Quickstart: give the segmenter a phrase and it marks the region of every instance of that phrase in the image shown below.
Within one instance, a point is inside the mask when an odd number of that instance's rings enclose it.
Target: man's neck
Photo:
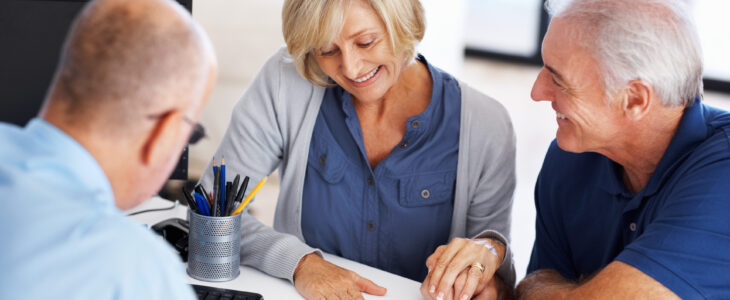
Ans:
[[[128,209],[127,204],[121,199],[129,199],[131,195],[127,195],[124,191],[130,191],[130,187],[126,186],[128,181],[124,172],[126,169],[124,165],[128,161],[128,157],[120,157],[121,153],[115,150],[120,148],[119,142],[112,145],[108,142],[106,137],[94,136],[89,131],[79,127],[66,120],[62,105],[57,102],[48,105],[42,110],[39,116],[65,133],[75,140],[93,157],[104,173],[111,186],[113,193],[115,205],[121,209]],[[121,147],[125,147],[129,145],[121,145]]]
[[[615,143],[615,147],[600,152],[623,167],[622,177],[625,185],[631,192],[636,193],[645,187],[654,172],[672,140],[680,123],[684,109],[683,107],[661,107],[646,118],[625,130],[624,139]]]

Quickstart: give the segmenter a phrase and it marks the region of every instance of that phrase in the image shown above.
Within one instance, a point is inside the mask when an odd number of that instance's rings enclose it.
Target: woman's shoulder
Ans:
[[[496,130],[507,132],[513,132],[511,119],[507,110],[499,101],[477,90],[464,82],[459,80],[458,82],[462,93],[462,120],[470,123],[472,127],[477,127],[476,133],[482,130],[487,130],[491,131]]]
[[[287,83],[298,83],[313,87],[313,84],[300,75],[297,70],[293,58],[289,53],[287,47],[284,45],[275,52],[265,63],[260,73],[272,76],[278,76],[283,81]]]

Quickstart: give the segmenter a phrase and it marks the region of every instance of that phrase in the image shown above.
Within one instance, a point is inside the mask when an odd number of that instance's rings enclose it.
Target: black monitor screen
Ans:
[[[23,126],[38,114],[57,66],[62,46],[72,21],[88,1],[84,0],[1,0],[0,5],[0,102],[0,121]],[[170,179],[187,179],[187,147],[173,173]],[[178,0],[189,12],[192,8],[192,0]]]

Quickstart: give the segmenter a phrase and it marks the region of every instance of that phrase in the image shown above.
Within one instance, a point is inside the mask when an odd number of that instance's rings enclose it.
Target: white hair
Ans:
[[[701,47],[696,29],[686,2],[679,0],[581,0],[563,1],[547,0],[546,7],[549,13],[555,17],[569,20],[573,26],[571,30],[581,45],[589,51],[599,63],[603,76],[604,87],[609,100],[617,92],[625,88],[629,81],[637,79],[643,80],[652,86],[665,106],[686,106],[692,104],[695,97],[702,95],[702,83],[703,63]]]

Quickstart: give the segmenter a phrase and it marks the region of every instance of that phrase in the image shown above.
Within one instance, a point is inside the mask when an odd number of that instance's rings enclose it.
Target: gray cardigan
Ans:
[[[278,168],[280,176],[280,189],[273,228],[266,226],[246,212],[242,217],[241,264],[251,266],[273,276],[293,281],[293,274],[300,259],[305,255],[319,250],[305,244],[301,228],[301,203],[309,148],[315,122],[324,94],[325,88],[314,85],[299,75],[284,46],[267,61],[233,110],[230,123],[215,156],[230,158],[226,162],[228,175],[238,174],[251,177],[251,183],[255,183]],[[515,137],[509,116],[501,104],[460,82],[462,93],[462,104],[456,186],[450,237],[491,237],[502,241],[508,246],[513,191],[515,186]],[[511,252],[509,250],[498,272],[507,285],[514,286],[515,276]],[[207,187],[212,186],[212,172],[210,164],[200,181]],[[255,185],[249,184],[249,190]]]

